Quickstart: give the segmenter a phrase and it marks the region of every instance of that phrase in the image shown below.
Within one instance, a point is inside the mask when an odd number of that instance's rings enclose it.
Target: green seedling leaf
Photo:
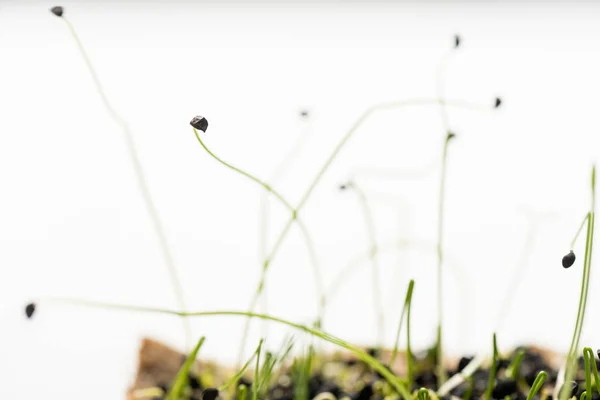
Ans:
[[[181,400],[184,390],[188,384],[188,375],[191,368],[196,359],[197,354],[204,342],[205,337],[201,337],[196,346],[189,355],[177,374],[173,384],[167,395],[166,400]]]

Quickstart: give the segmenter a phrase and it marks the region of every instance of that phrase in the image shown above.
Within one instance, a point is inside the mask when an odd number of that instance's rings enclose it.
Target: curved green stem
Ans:
[[[377,336],[378,334],[377,347],[380,349],[383,344],[384,338],[384,317],[382,296],[382,292],[380,282],[380,267],[379,267],[376,235],[374,221],[365,193],[354,183],[350,186],[358,195],[366,225],[369,243],[370,253],[369,257],[371,262],[372,269],[373,301],[377,324]]]
[[[376,359],[364,351],[337,337],[317,329],[304,325],[268,315],[243,311],[213,311],[191,312],[176,311],[168,309],[126,305],[98,302],[83,300],[59,298],[45,298],[41,300],[51,302],[105,309],[109,309],[170,315],[181,317],[236,316],[250,318],[258,318],[278,323],[312,335],[347,350],[374,370],[380,373],[401,396],[406,400],[412,400],[411,396],[402,380],[396,376],[385,366]]]
[[[571,381],[575,375],[577,355],[584,321],[588,293],[591,268],[594,231],[595,207],[595,166],[593,166],[591,176],[591,204],[589,213],[587,215],[587,229],[582,280],[577,317],[569,352],[567,356],[567,363],[565,371],[565,382]],[[569,395],[569,390],[564,385],[560,393],[560,400],[566,400]]]
[[[99,95],[108,113],[115,122],[121,127],[132,164],[143,199],[157,237],[162,254],[163,260],[165,262],[178,307],[184,311],[186,308],[183,287],[176,267],[173,258],[162,223],[150,192],[143,169],[137,151],[133,135],[127,123],[115,110],[110,103],[97,73],[82,43],[73,26],[67,18],[63,16],[61,19],[65,21],[93,80]],[[191,328],[187,320],[183,319],[183,326],[186,342],[186,347],[191,346]]]
[[[529,392],[526,400],[533,400],[534,396],[536,395],[543,385],[547,378],[547,373],[544,371],[540,371],[536,377],[536,378],[533,383]]]

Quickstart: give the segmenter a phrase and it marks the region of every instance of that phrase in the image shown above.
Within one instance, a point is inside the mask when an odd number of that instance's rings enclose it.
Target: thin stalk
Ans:
[[[408,286],[402,311],[400,317],[396,334],[395,343],[391,356],[390,365],[393,365],[397,356],[401,329],[405,314],[407,314],[407,349],[406,353],[407,361],[407,385],[410,389],[412,387],[413,365],[413,360],[410,342],[410,312],[412,299],[412,295],[414,287],[414,280],[411,280]]]
[[[498,351],[497,346],[496,335],[494,332],[493,339],[493,352],[492,363],[486,391],[484,395],[484,400],[490,400],[494,386],[498,364]]]
[[[569,352],[567,358],[567,362],[565,372],[565,382],[570,382],[575,375],[577,354],[584,321],[588,293],[591,268],[594,229],[595,207],[595,165],[592,169],[591,180],[591,203],[590,210],[587,216],[587,229],[582,280],[577,317]],[[567,400],[569,393],[568,389],[564,386],[560,393],[560,400]]]
[[[382,296],[380,270],[378,256],[377,244],[374,220],[365,194],[354,182],[351,186],[357,193],[365,221],[368,237],[370,252],[370,258],[372,269],[372,279],[373,303],[375,310],[377,325],[377,348],[380,350],[384,340],[384,317]]]
[[[308,230],[298,215],[296,208],[276,190],[270,185],[253,175],[225,161],[219,157],[207,147],[196,129],[192,128],[198,141],[205,151],[214,159],[221,164],[253,181],[270,193],[289,211],[292,217],[284,229],[284,235],[280,234],[275,245],[269,254],[264,260],[260,278],[255,295],[251,302],[251,307],[248,311],[254,311],[257,303],[264,289],[266,273],[271,260],[274,256],[288,231],[295,221],[298,225],[307,247],[311,264],[315,278],[315,284],[318,300],[317,324],[321,324],[324,311],[324,296],[322,279],[314,246]],[[240,361],[243,354],[249,328],[248,322],[244,330],[244,337],[240,351]]]
[[[574,247],[576,242],[586,223],[588,219],[588,214],[586,214],[583,219],[575,235],[572,240],[570,246],[570,248],[572,251]]]
[[[525,354],[525,350],[524,349],[520,349],[511,362],[506,370],[506,377],[510,379],[516,379],[518,374],[520,364],[521,364]]]
[[[242,384],[238,386],[238,389],[237,400],[247,400],[247,386]]]
[[[445,202],[445,193],[447,166],[447,158],[448,144],[452,138],[452,134],[447,134],[444,144],[442,159],[442,165],[439,192],[438,215],[437,246],[437,303],[438,315],[437,338],[436,346],[437,356],[437,371],[438,385],[441,386],[447,379],[446,373],[444,367],[444,358],[442,338],[443,314],[443,277],[442,273],[443,259],[444,206]]]
[[[97,302],[77,299],[59,298],[47,298],[40,299],[40,302],[50,302],[104,309],[108,309],[168,315],[182,317],[236,316],[250,318],[257,318],[266,320],[281,324],[312,335],[347,350],[374,370],[380,373],[401,396],[406,400],[412,400],[411,396],[402,380],[396,376],[385,366],[376,359],[364,351],[337,337],[317,329],[304,325],[273,316],[245,311],[233,311],[229,310],[221,311],[184,312],[170,309],[125,305],[112,303]]]
[[[594,378],[594,382],[597,391],[600,395],[600,378],[596,364],[595,357],[593,352],[591,348],[587,347],[583,350],[586,373],[586,388],[588,393],[590,393],[590,399],[592,391],[591,380],[591,374],[593,371]]]
[[[262,343],[262,339],[259,343],[259,346],[253,354],[239,370],[235,375],[230,378],[218,388],[219,391],[223,391],[233,385],[237,384],[237,383],[251,363],[257,355],[260,350],[260,347]]]
[[[257,355],[256,360],[254,377],[252,387],[252,399],[254,400],[258,400],[259,388],[259,374],[260,368],[259,370],[260,362],[260,357],[263,341],[263,339],[261,339],[257,350]]]
[[[544,371],[540,371],[537,376],[533,383],[529,392],[526,400],[533,400],[534,396],[536,395],[543,385],[547,378],[547,373]]]
[[[65,21],[93,80],[99,95],[109,115],[121,128],[126,144],[141,194],[145,205],[153,226],[162,253],[162,257],[167,269],[178,307],[184,312],[187,308],[185,304],[183,287],[176,267],[173,258],[163,226],[149,189],[144,171],[138,155],[133,135],[126,121],[115,110],[108,99],[98,75],[96,72],[84,46],[70,21],[64,15],[61,19]],[[186,347],[190,346],[192,333],[189,323],[186,319],[182,320],[186,343]]]

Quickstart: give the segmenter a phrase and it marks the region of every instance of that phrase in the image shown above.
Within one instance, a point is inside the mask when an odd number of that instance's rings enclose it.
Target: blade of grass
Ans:
[[[171,388],[168,392],[166,398],[168,400],[178,400],[182,399],[184,390],[188,384],[188,377],[190,369],[196,359],[197,354],[205,341],[205,337],[201,337],[196,346],[189,355],[177,374],[173,384]]]
[[[496,335],[494,332],[493,339],[493,352],[492,363],[489,376],[488,383],[484,396],[484,400],[490,400],[494,386],[495,382],[497,369],[498,365],[498,353]]]
[[[258,346],[256,359],[255,370],[252,387],[251,386],[252,398],[254,400],[258,400],[259,389],[260,375],[259,377],[260,368],[259,370],[260,362],[260,357],[263,341],[263,339],[261,339]]]
[[[397,329],[394,347],[391,356],[390,365],[393,365],[397,356],[402,323],[406,312],[407,316],[407,347],[406,351],[407,367],[407,384],[408,388],[411,388],[413,383],[413,356],[411,347],[410,332],[410,317],[412,296],[414,285],[414,280],[411,279],[408,286],[403,307]]]
[[[512,379],[516,379],[517,377],[520,365],[521,364],[525,354],[525,350],[524,349],[520,349],[514,357],[513,359],[507,368],[505,374],[507,378]]]

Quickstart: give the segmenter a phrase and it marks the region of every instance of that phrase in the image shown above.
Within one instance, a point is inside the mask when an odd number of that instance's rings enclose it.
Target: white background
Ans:
[[[188,307],[193,310],[246,309],[258,278],[261,256],[259,239],[261,187],[216,163],[201,148],[187,122],[198,113],[210,120],[205,142],[225,160],[268,180],[298,140],[302,145],[274,185],[295,204],[338,141],[367,107],[385,101],[435,97],[435,68],[452,47],[455,32],[464,39],[447,71],[447,97],[489,105],[490,111],[450,110],[450,123],[458,138],[450,146],[446,209],[445,344],[452,355],[488,348],[507,289],[516,286],[513,305],[498,336],[502,348],[533,342],[564,351],[569,346],[577,305],[583,257],[583,240],[574,247],[579,257],[574,267],[565,271],[559,263],[589,205],[589,172],[599,153],[600,25],[598,8],[587,4],[441,4],[262,4],[120,3],[62,4],[83,42],[115,108],[130,124],[148,182],[184,283]],[[31,299],[50,295],[174,309],[175,301],[153,230],[136,182],[120,128],[107,113],[65,23],[48,12],[53,3],[0,3],[0,390],[0,398],[121,398],[134,374],[139,339],[146,334],[183,348],[182,324],[174,318],[41,303],[33,321],[25,320],[22,307]],[[437,107],[416,107],[377,112],[362,126],[322,180],[301,214],[313,237],[326,283],[330,285],[338,272],[369,249],[364,221],[356,193],[340,193],[336,186],[356,173],[373,210],[379,243],[388,249],[381,258],[383,296],[386,307],[386,344],[391,345],[408,279],[416,278],[413,319],[414,346],[423,348],[433,343],[435,322],[435,250],[440,155],[445,134]],[[309,261],[299,232],[294,228],[273,264],[268,287],[269,313],[300,322],[310,322],[317,306]],[[376,338],[369,263],[362,262],[331,302],[324,329],[358,344],[370,344]],[[208,336],[201,354],[227,362],[235,362],[243,319],[212,318],[193,321],[194,334]],[[583,344],[599,347],[596,287],[594,272]],[[270,244],[288,216],[273,199],[270,203]],[[269,325],[269,343],[276,347],[289,330]],[[529,259],[524,250],[530,229],[535,228]],[[251,347],[262,333],[256,322],[249,342]],[[491,110],[495,95],[505,101],[499,110]],[[311,111],[308,121],[298,117],[301,108]],[[367,174],[363,172],[387,171],[396,177]],[[409,246],[389,249],[397,240]],[[418,178],[401,177],[421,170]]]

